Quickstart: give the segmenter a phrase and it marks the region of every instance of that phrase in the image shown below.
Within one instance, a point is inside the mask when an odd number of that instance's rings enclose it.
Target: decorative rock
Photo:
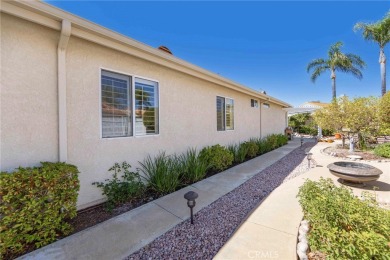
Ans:
[[[298,237],[298,241],[300,241],[306,239],[306,235],[304,232],[302,235],[301,233]]]
[[[355,161],[358,160],[362,160],[362,157],[358,155],[348,155],[347,158],[348,158]]]
[[[297,250],[297,253],[300,260],[307,260],[308,258],[305,252],[304,254],[303,252]]]
[[[306,236],[303,236],[301,240],[298,241],[301,242],[304,244],[308,244],[308,242]]]
[[[304,260],[308,259],[306,252],[308,248],[308,246],[307,242],[299,242],[297,245],[297,253],[299,257],[300,260]]]
[[[299,229],[299,233],[302,234],[303,232],[303,234],[307,233],[309,229],[308,226],[302,225],[301,225]]]
[[[253,209],[258,206],[259,202],[263,199],[282,183],[287,181],[307,171],[307,161],[301,159],[305,158],[304,150],[299,147],[274,164],[268,167],[232,191],[228,193],[195,214],[197,220],[195,225],[191,225],[189,220],[183,222],[174,227],[152,242],[126,258],[127,260],[136,259],[212,259],[232,235],[235,230]],[[312,147],[317,143],[307,141],[301,146],[304,148]],[[308,259],[305,251],[301,259]]]
[[[297,245],[297,250],[302,252],[306,253],[306,252],[308,248],[308,247],[307,243],[301,242],[300,241]]]
[[[301,225],[308,225],[309,223],[309,221],[307,220],[303,220],[299,223],[301,223]]]

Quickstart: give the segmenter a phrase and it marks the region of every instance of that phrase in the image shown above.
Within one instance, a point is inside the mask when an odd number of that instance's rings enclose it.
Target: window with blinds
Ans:
[[[157,82],[136,78],[135,81],[135,135],[145,135],[158,134],[159,131],[158,126],[158,86]]]
[[[102,117],[102,137],[106,138],[111,137],[123,137],[132,135],[131,105],[131,77],[106,71],[102,71],[101,77]]]
[[[217,130],[220,131],[224,131],[225,129],[225,98],[217,96],[216,104],[217,116]]]
[[[159,120],[158,115],[159,104],[158,99],[158,83],[153,81],[133,77],[103,70],[101,76],[101,95],[102,117],[102,138],[125,137],[132,136],[134,131],[136,136],[159,134],[159,128],[158,124]]]
[[[232,99],[227,98],[225,99],[226,109],[226,130],[234,130],[234,100]]]
[[[234,128],[234,101],[233,99],[221,97],[217,96],[216,100],[217,120],[217,131],[233,130]]]

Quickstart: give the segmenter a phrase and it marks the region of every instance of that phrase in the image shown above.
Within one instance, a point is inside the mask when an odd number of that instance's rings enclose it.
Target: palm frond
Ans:
[[[330,46],[330,48],[328,52],[328,57],[330,58],[334,56],[335,55],[336,55],[341,52],[340,50],[343,45],[344,44],[340,41],[339,41],[334,44]]]
[[[318,59],[316,59],[309,63],[307,67],[307,72],[311,72],[310,71],[312,68],[323,67],[327,65],[326,61],[324,59],[320,58]]]
[[[328,70],[330,68],[328,67],[316,67],[316,68],[311,76],[311,81],[314,83],[318,77],[319,76],[324,72]]]
[[[390,42],[390,10],[385,17],[381,20],[374,23],[368,23],[360,22],[354,25],[354,31],[362,31],[362,35],[365,40],[371,41],[375,42],[379,44],[381,48],[384,48],[386,44]]]
[[[366,63],[362,60],[360,56],[353,54],[346,54],[346,57],[351,61],[352,65],[356,66],[362,69],[366,66]]]

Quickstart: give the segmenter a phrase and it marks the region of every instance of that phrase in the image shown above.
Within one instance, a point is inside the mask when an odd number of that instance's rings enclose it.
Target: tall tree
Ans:
[[[308,64],[307,69],[308,74],[312,70],[311,80],[314,82],[322,73],[326,71],[330,71],[331,75],[332,85],[332,98],[335,99],[336,97],[336,71],[342,71],[340,72],[350,73],[359,79],[362,79],[362,73],[360,69],[364,69],[365,65],[364,61],[357,55],[353,54],[345,54],[341,52],[342,42],[338,42],[330,46],[328,53],[328,59],[319,58],[314,60]]]
[[[379,59],[381,74],[381,91],[382,97],[386,92],[386,59],[384,51],[385,46],[390,40],[390,12],[388,12],[384,19],[374,23],[366,23],[360,22],[355,25],[354,28],[355,31],[361,30],[365,40],[372,41],[378,43],[380,50],[379,55]]]

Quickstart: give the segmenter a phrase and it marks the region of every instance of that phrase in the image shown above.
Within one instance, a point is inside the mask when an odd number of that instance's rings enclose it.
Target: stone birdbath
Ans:
[[[327,167],[331,173],[341,179],[343,184],[354,186],[365,186],[364,184],[365,182],[374,181],[378,179],[383,172],[377,168],[370,165],[361,163],[351,162],[338,161],[330,164]]]

